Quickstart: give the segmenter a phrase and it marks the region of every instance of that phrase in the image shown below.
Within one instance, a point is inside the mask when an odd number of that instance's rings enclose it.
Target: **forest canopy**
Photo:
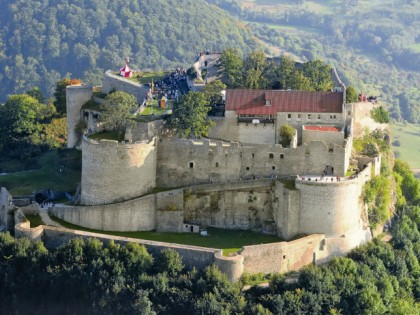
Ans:
[[[105,69],[115,69],[123,65],[125,56],[130,57],[131,67],[135,69],[168,69],[192,64],[199,51],[219,51],[228,46],[233,46],[245,51],[255,45],[246,28],[242,27],[227,13],[201,0],[181,0],[176,2],[165,0],[160,1],[142,0],[81,0],[77,1],[59,0],[16,1],[12,0],[4,0],[0,12],[0,102],[4,102],[7,95],[24,92],[38,85],[46,96],[51,96],[56,82],[65,76],[85,77],[85,82],[93,81],[97,84]]]

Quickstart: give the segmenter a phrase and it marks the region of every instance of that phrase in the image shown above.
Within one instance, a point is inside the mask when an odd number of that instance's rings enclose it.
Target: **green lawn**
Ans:
[[[94,230],[85,228],[68,223],[53,216],[50,217],[52,219],[67,228],[80,230],[104,234],[111,235],[164,242],[198,246],[210,248],[216,248],[223,249],[223,253],[226,257],[231,253],[237,252],[245,245],[249,245],[271,243],[283,241],[279,237],[272,235],[267,235],[249,231],[239,230],[232,230],[212,228],[208,228],[208,236],[206,237],[190,233],[160,233],[152,231],[150,232],[117,232]]]
[[[405,127],[402,123],[392,124],[392,140],[394,144],[396,140],[400,142],[400,146],[393,145],[392,148],[394,152],[399,152],[401,159],[409,163],[410,167],[414,169],[420,169],[420,124],[408,124]]]
[[[168,100],[165,109],[160,108],[158,105],[158,100],[156,99],[152,99],[154,100],[149,101],[148,106],[146,106],[144,110],[138,115],[144,116],[153,115],[151,114],[158,115],[159,115],[163,113],[169,109],[171,109],[173,104],[173,100]]]
[[[155,82],[163,78],[167,73],[168,72],[162,71],[155,71],[153,72],[142,72],[136,76],[132,78],[133,80],[142,84],[151,83],[152,81]]]
[[[25,215],[25,216],[30,222],[30,227],[33,228],[38,227],[36,226],[42,225],[44,224],[40,216],[38,215]]]
[[[0,186],[7,188],[12,195],[25,195],[30,194],[36,190],[44,190],[50,188],[59,191],[75,191],[80,182],[81,176],[80,170],[81,168],[81,152],[77,150],[52,150],[37,158],[37,163],[41,167],[35,170],[9,174],[0,176]]]
[[[90,139],[98,140],[103,139],[110,140],[123,141],[124,139],[124,133],[120,133],[120,134],[116,131],[104,131],[102,132],[95,133],[89,136]]]

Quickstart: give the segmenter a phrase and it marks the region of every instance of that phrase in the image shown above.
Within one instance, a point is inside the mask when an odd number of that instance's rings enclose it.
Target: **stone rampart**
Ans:
[[[284,148],[280,145],[273,145],[241,144],[234,142],[228,142],[205,140],[172,139],[163,139],[159,144],[157,159],[158,166],[157,175],[157,186],[162,187],[189,186],[198,184],[235,181],[265,177],[271,177],[300,174],[313,175],[321,175],[327,166],[334,167],[334,174],[344,176],[348,166],[348,162],[345,158],[350,149],[346,140],[342,145],[334,144],[331,148],[322,141],[314,141],[307,145],[303,145],[296,148]]]
[[[363,205],[360,199],[363,186],[367,180],[371,178],[371,163],[356,178],[352,179],[347,178],[339,181],[335,177],[317,178],[296,179],[296,187],[300,192],[299,233],[312,234],[322,233],[329,237],[342,235],[360,225],[363,209]]]
[[[51,213],[55,216],[67,222],[87,228],[108,231],[148,231],[156,229],[156,196],[152,194],[147,196],[130,200],[124,202],[107,205],[93,206],[57,206],[50,208]]]
[[[150,192],[155,187],[156,177],[156,147],[155,140],[132,143],[121,143],[111,140],[102,140],[98,141],[92,140],[84,136],[82,146],[82,176],[81,199],[82,204],[89,205],[94,205],[107,204],[132,199]]]
[[[34,241],[37,240],[41,240],[43,233],[43,226],[39,226],[35,228],[30,228],[30,223],[26,218],[22,211],[20,209],[16,209],[14,213],[14,217],[15,225],[14,229],[15,235],[16,238],[25,237],[29,238],[29,239]]]
[[[139,104],[143,104],[146,98],[148,92],[150,88],[144,85],[122,77],[114,74],[109,69],[105,74],[103,78],[102,92],[106,94],[110,93],[112,91],[123,91],[130,94],[134,95],[136,97]]]
[[[253,273],[261,273],[278,272],[283,273],[297,270],[305,266],[316,262],[316,257],[318,253],[322,248],[325,236],[321,234],[312,235],[288,242],[282,242],[278,243],[244,246],[240,254],[244,259],[244,272]]]
[[[81,118],[80,112],[83,105],[91,99],[93,94],[93,87],[90,85],[72,85],[66,87],[66,102],[67,124],[67,148],[74,148],[80,139],[75,129]]]
[[[252,183],[247,181],[235,183],[196,186],[185,190],[184,197],[184,216],[186,221],[192,223],[204,226],[210,226],[229,229],[243,229],[276,234],[276,229],[273,214],[271,187],[273,180],[264,180],[257,183]]]

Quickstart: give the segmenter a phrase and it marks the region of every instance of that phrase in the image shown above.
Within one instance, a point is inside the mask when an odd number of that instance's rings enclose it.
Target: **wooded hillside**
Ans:
[[[191,65],[199,51],[219,51],[226,47],[235,47],[241,50],[253,49],[254,45],[246,28],[240,25],[226,12],[201,0],[162,0],[158,1],[144,0],[34,0],[3,0],[0,12],[0,102],[4,102],[8,94],[21,93],[38,85],[46,96],[50,96],[57,81],[67,74],[98,83],[104,69],[117,69],[124,64],[124,58],[129,55],[132,68],[139,69],[164,69]]]

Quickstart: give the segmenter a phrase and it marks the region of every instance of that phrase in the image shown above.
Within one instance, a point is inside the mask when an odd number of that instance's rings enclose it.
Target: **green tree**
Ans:
[[[327,91],[333,89],[333,83],[331,77],[331,68],[319,60],[312,60],[304,63],[302,70],[304,75],[308,78],[311,83],[311,87],[316,91]]]
[[[281,89],[287,89],[292,88],[291,83],[291,78],[295,71],[296,71],[295,67],[295,63],[293,59],[285,55],[283,55],[280,60],[278,65],[276,68],[276,72],[279,84],[280,84]]]
[[[222,102],[222,94],[221,92],[226,89],[226,85],[222,82],[219,80],[215,80],[205,85],[201,92],[205,94],[208,102],[208,105],[212,106],[214,105],[221,104]]]
[[[1,108],[0,115],[2,123],[0,127],[1,141],[3,142],[25,138],[37,133],[41,130],[40,122],[44,117],[41,109],[44,105],[40,104],[38,100],[26,94],[22,94],[18,95],[13,95],[8,98],[3,108]]]
[[[291,142],[295,134],[295,129],[291,126],[287,124],[285,124],[281,126],[280,131],[280,144],[284,147],[289,147],[291,144]]]
[[[176,276],[178,274],[183,270],[184,266],[183,261],[182,263],[182,258],[178,252],[172,249],[166,249],[161,251],[161,255],[157,258],[156,265],[158,272],[164,272],[166,271],[170,277]]]
[[[27,94],[38,100],[39,103],[44,103],[45,100],[43,96],[42,91],[38,88],[40,87],[35,87],[25,93]]]
[[[101,110],[100,121],[108,128],[112,130],[116,130],[120,134],[124,133],[128,122],[131,117],[133,112],[138,106],[137,99],[132,95],[122,91],[117,91],[106,96],[104,103],[100,105]]]
[[[227,76],[228,82],[228,86],[232,88],[239,87],[242,85],[242,73],[244,64],[241,56],[239,52],[235,49],[231,48],[227,48],[222,52],[221,57],[221,62],[224,68],[223,72]]]
[[[349,103],[354,103],[358,102],[358,94],[353,86],[348,86],[346,89],[346,102]]]
[[[190,92],[182,97],[175,103],[173,109],[173,113],[170,120],[170,126],[176,130],[181,137],[194,137],[199,138],[203,136],[207,136],[209,128],[215,124],[207,116],[207,115],[211,108],[207,106],[208,102],[205,93],[195,92]]]
[[[79,79],[75,79],[65,78],[57,82],[54,94],[55,100],[54,104],[58,113],[62,115],[66,114],[66,87],[70,85],[74,85],[82,83]]]
[[[261,50],[257,50],[250,53],[247,57],[244,62],[243,85],[244,88],[254,89],[258,89],[265,88],[268,83],[267,73],[269,68],[267,63],[265,54]]]

